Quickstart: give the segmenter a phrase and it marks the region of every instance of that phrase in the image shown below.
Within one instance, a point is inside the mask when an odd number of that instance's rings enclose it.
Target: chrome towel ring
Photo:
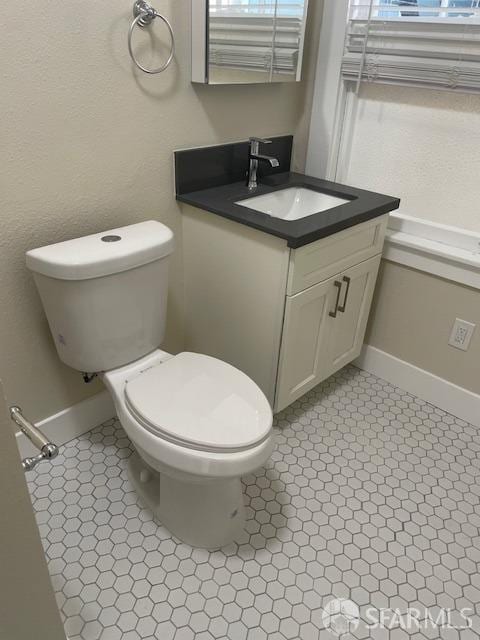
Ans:
[[[171,25],[167,18],[159,13],[150,5],[144,0],[136,0],[133,6],[133,11],[134,19],[129,29],[128,42],[128,50],[134,64],[142,71],[149,74],[157,74],[163,72],[169,66],[173,59],[175,54],[175,40],[173,30]],[[171,41],[171,46],[169,55],[166,61],[161,67],[154,69],[149,69],[140,64],[134,54],[132,46],[132,37],[136,26],[144,28],[150,25],[158,17],[167,27]]]

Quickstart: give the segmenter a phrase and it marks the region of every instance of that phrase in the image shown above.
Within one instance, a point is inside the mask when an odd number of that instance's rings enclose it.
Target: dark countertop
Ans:
[[[399,207],[400,200],[393,197],[359,189],[296,173],[288,172],[263,177],[257,189],[253,192],[249,192],[244,182],[238,182],[187,193],[177,194],[177,200],[281,238],[286,240],[289,247],[297,248],[392,211]],[[328,210],[295,221],[285,221],[237,204],[236,201],[273,192],[288,187],[303,187],[301,186],[349,200],[350,201]]]

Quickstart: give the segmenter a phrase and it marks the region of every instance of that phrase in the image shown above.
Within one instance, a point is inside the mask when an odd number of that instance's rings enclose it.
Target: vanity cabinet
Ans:
[[[285,240],[184,204],[183,219],[186,337],[186,348],[220,358],[241,369],[261,387],[276,412],[280,411],[358,356],[362,346],[380,262],[388,216],[381,216],[296,249],[289,248]]]

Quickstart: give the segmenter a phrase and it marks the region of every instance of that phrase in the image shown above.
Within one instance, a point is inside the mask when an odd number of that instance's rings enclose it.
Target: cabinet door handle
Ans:
[[[336,302],[334,311],[330,311],[329,314],[330,317],[335,318],[337,317],[337,312],[339,309],[339,304],[342,286],[342,283],[338,281],[335,281],[334,284],[337,289],[337,291]]]
[[[347,276],[343,276],[343,282],[345,282],[347,286],[346,287],[345,295],[343,303],[343,305],[339,306],[338,309],[341,313],[345,313],[348,298],[351,281],[351,278]]]

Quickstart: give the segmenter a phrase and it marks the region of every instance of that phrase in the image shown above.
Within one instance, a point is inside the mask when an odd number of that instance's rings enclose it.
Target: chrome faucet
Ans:
[[[260,144],[271,144],[271,140],[264,139],[253,137],[249,138],[249,163],[247,185],[248,189],[251,191],[257,188],[258,184],[257,179],[257,174],[259,161],[268,162],[272,168],[276,168],[280,166],[278,159],[274,157],[265,155],[259,153],[260,148]]]

